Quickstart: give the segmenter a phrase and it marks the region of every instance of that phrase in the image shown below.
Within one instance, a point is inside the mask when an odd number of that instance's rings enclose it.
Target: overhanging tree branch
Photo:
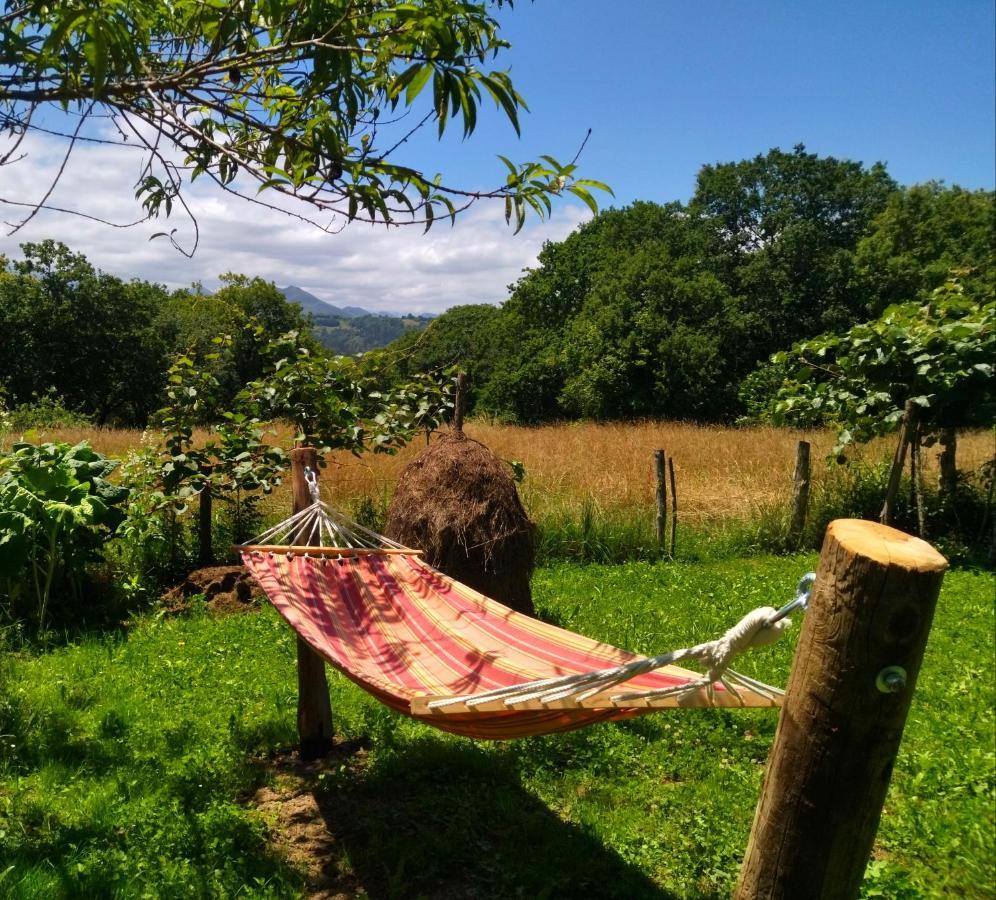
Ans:
[[[417,4],[384,0],[334,0],[320,5],[303,0],[248,0],[219,7],[203,4],[165,4],[158,0],[96,5],[73,0],[59,5],[21,5],[0,17],[0,132],[10,143],[0,162],[11,162],[26,133],[67,136],[70,143],[61,167],[38,208],[55,208],[47,202],[78,142],[119,143],[86,131],[86,123],[99,114],[144,124],[136,133],[146,156],[136,196],[152,217],[170,215],[174,202],[190,213],[181,195],[192,179],[204,175],[232,194],[246,196],[237,179],[303,203],[321,214],[351,220],[361,216],[385,224],[432,224],[442,213],[451,219],[479,199],[503,199],[518,231],[530,209],[541,217],[551,213],[551,198],[568,191],[596,210],[592,190],[609,190],[603,183],[577,177],[577,156],[565,166],[551,157],[516,165],[502,159],[509,171],[503,184],[484,190],[456,186],[444,179],[389,160],[417,131],[434,120],[440,137],[451,123],[460,120],[465,137],[475,131],[480,103],[489,98],[518,132],[520,111],[527,108],[505,71],[482,68],[507,46],[486,4],[472,0],[421,0]],[[74,129],[33,125],[35,111],[55,107],[67,114],[86,110]],[[411,110],[419,115],[416,126],[401,130],[401,123]],[[306,214],[287,213],[329,230]],[[153,129],[154,139],[138,132]]]

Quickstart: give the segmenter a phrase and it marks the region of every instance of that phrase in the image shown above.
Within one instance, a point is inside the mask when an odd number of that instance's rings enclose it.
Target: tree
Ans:
[[[268,341],[277,340],[286,333],[295,332],[311,352],[318,350],[318,343],[311,334],[311,318],[298,304],[289,302],[275,284],[261,278],[232,273],[221,275],[222,287],[214,294],[215,299],[229,305],[237,311],[243,326],[233,333],[234,343],[233,351],[236,379],[239,386],[259,377],[266,365],[263,350]]]
[[[993,191],[968,191],[931,182],[894,192],[889,198],[884,209],[871,221],[868,232],[857,244],[855,256],[855,278],[869,315],[879,315],[889,305],[916,299],[926,301],[932,291],[947,280],[952,270],[959,270],[963,283],[991,277],[996,261],[996,212]]]
[[[510,352],[516,340],[506,327],[509,316],[497,307],[487,304],[471,304],[453,307],[431,321],[424,331],[411,331],[393,343],[390,350],[398,371],[406,375],[431,371],[440,371],[456,366],[468,376],[469,386],[464,400],[466,413],[473,411],[480,388],[488,383],[495,368],[502,357]]]
[[[662,246],[652,242],[618,260],[616,268],[603,274],[567,333],[563,353],[568,374],[560,400],[567,412],[595,419],[659,416],[682,419],[715,419],[726,415],[736,397],[731,392],[739,328],[733,299],[715,276],[687,257],[671,260]]]
[[[667,351],[665,334],[679,322],[702,322],[702,308],[713,301],[709,290],[700,298],[693,289],[682,295],[688,307],[662,300],[658,286],[667,279],[694,282],[716,252],[715,239],[706,222],[691,216],[681,203],[661,204],[639,201],[622,209],[608,209],[560,242],[544,244],[537,267],[527,272],[514,286],[502,310],[506,317],[504,332],[514,337],[506,343],[509,351],[496,361],[490,381],[480,389],[482,406],[499,416],[530,422],[582,415],[600,417],[666,414],[665,393],[650,387]],[[694,414],[709,417],[723,416],[721,398],[705,407],[696,406]],[[672,358],[668,379],[678,367],[693,367],[692,354]],[[654,320],[654,305],[668,307],[669,318]],[[631,393],[626,386],[631,376],[640,376]],[[640,322],[641,336],[632,332]]]
[[[777,354],[772,361],[785,372],[786,381],[771,404],[775,422],[807,425],[826,420],[838,425],[838,452],[842,453],[848,444],[895,431],[905,424],[904,438],[916,452],[922,440],[941,435],[946,450],[942,457],[941,492],[951,492],[956,484],[954,428],[973,425],[992,426],[996,419],[996,397],[993,390],[993,361],[996,357],[996,302],[991,285],[976,284],[971,293],[955,278],[933,291],[927,303],[911,302],[890,306],[879,319],[855,326],[842,335],[827,334],[795,345],[790,352]]]
[[[0,277],[0,381],[13,403],[27,403],[53,390],[70,408],[93,416],[98,423],[141,424],[158,405],[165,377],[167,346],[152,321],[165,292],[144,282],[129,283],[94,269],[84,256],[71,252],[65,245],[50,240],[22,245],[23,259],[6,262]]]
[[[237,306],[216,295],[206,293],[199,289],[174,291],[165,298],[158,308],[155,325],[167,343],[171,359],[181,354],[196,357],[219,385],[220,402],[230,401],[245,382],[239,375],[234,353],[217,353],[216,338],[221,335],[228,335],[236,342],[256,344],[254,336],[246,333],[249,327],[247,318]]]
[[[864,296],[852,285],[853,251],[874,216],[883,209],[896,185],[880,162],[866,169],[861,163],[808,153],[801,144],[788,153],[776,148],[751,160],[703,166],[698,175],[690,212],[708,219],[722,240],[713,266],[733,294],[743,297],[741,310],[753,320],[752,339],[754,358],[761,359],[799,339],[824,331],[845,329],[866,315]]]
[[[602,183],[577,178],[576,159],[564,165],[549,156],[517,165],[502,157],[505,168],[496,186],[470,190],[396,160],[415,131],[434,124],[440,137],[451,122],[460,121],[465,138],[475,130],[480,102],[489,98],[518,131],[518,114],[526,105],[505,71],[488,68],[489,61],[508,46],[486,4],[472,0],[327,0],[248,0],[238,3],[147,0],[99,3],[71,0],[59,4],[19,3],[0,16],[0,116],[9,140],[0,164],[15,164],[24,135],[35,132],[67,139],[66,159],[80,142],[91,141],[143,150],[144,163],[135,194],[149,216],[169,215],[177,206],[189,213],[182,191],[194,178],[205,177],[222,190],[285,213],[284,198],[302,201],[328,232],[359,216],[386,223],[417,222],[428,228],[441,213],[451,217],[483,197],[505,200],[506,218],[521,228],[528,210],[545,216],[555,195],[569,192],[595,209],[591,189],[608,190]],[[23,224],[40,209],[56,209],[48,203],[54,182],[35,203],[1,202],[29,208]],[[114,131],[94,129],[93,124],[110,122]],[[165,234],[177,246],[174,229]]]

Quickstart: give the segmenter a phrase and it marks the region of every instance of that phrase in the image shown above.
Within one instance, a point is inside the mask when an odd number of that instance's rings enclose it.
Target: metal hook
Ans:
[[[313,503],[319,502],[320,498],[317,476],[315,472],[310,466],[306,466],[304,470],[304,477]]]
[[[782,607],[768,620],[767,625],[770,626],[784,618],[797,609],[805,610],[807,608],[816,576],[814,572],[810,572],[801,577],[797,585],[794,598]]]

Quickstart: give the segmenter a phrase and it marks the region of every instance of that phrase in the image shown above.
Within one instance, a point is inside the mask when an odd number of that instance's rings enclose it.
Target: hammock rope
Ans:
[[[639,656],[517,613],[438,572],[419,558],[420,554],[353,521],[321,500],[313,471],[305,474],[313,504],[236,549],[271,601],[296,632],[333,666],[388,706],[444,730],[479,738],[500,739],[567,730],[599,721],[625,718],[668,707],[779,707],[784,691],[731,669],[734,660],[747,651],[773,643],[789,628],[789,613],[806,606],[814,575],[804,576],[793,599],[778,610],[768,605],[752,610],[717,639],[650,657]],[[675,663],[696,660],[705,673],[680,668]]]
[[[690,693],[704,688],[709,695],[718,681],[739,698],[735,682],[772,699],[783,696],[784,691],[736,672],[729,667],[735,658],[750,649],[774,643],[791,624],[789,612],[806,608],[815,574],[808,573],[799,581],[794,599],[778,610],[771,607],[760,607],[751,611],[718,639],[618,666],[579,675],[539,680],[483,693],[433,700],[426,704],[429,709],[440,710],[459,704],[472,708],[499,700],[508,708],[536,701],[544,705],[571,699],[581,702],[633,678],[687,659],[696,659],[707,667],[706,675],[685,685],[649,691],[630,691],[609,696],[610,702],[617,703]]]

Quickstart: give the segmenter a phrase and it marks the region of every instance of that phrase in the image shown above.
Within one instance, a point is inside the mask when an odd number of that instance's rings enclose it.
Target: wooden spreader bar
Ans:
[[[776,708],[782,706],[782,698],[777,695],[770,699],[746,691],[739,697],[726,690],[715,690],[710,697],[704,687],[690,690],[686,693],[655,697],[648,697],[613,701],[612,695],[620,693],[620,687],[615,685],[611,689],[581,700],[574,698],[550,701],[536,700],[516,703],[513,710],[570,709],[693,708]],[[415,696],[410,702],[413,715],[426,715],[443,716],[454,714],[493,712],[507,712],[512,709],[501,699],[474,704],[472,707],[462,703],[433,707],[429,703],[453,698],[443,695]]]
[[[248,545],[233,545],[232,550],[237,553],[254,552],[297,555],[322,556],[337,558],[354,557],[377,555],[407,555],[418,556],[422,555],[423,551],[409,548],[341,548],[318,546],[290,545]]]

